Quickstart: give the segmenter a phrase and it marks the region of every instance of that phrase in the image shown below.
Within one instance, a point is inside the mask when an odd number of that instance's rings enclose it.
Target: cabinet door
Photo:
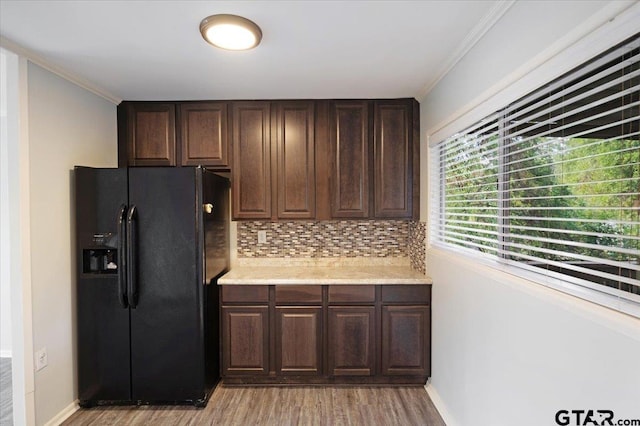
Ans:
[[[175,135],[175,106],[171,103],[129,103],[127,107],[127,118],[126,141],[128,156],[128,166],[176,166]]]
[[[333,196],[331,204],[331,213],[333,218],[365,218],[369,216],[370,168],[369,103],[364,101],[331,102],[329,116],[330,162],[331,181],[330,185]]]
[[[401,218],[410,218],[412,214],[412,188],[413,182],[411,141],[412,137],[411,102],[404,101],[376,101],[374,109],[374,127],[375,193],[375,217],[384,218],[388,217]]]
[[[307,101],[292,101],[288,102],[277,102],[276,107],[276,119],[277,139],[276,143],[277,185],[277,194],[278,218],[289,219],[309,219],[315,217],[315,154],[314,131],[314,103]]]
[[[340,307],[330,306],[328,324],[328,362],[329,374],[335,376],[370,376],[374,374],[375,358],[375,308],[371,306],[351,307]]]
[[[227,104],[223,102],[195,102],[179,104],[179,117],[181,157],[181,164],[185,166],[200,165],[225,169],[229,168],[229,156],[227,126]]]
[[[261,375],[266,375],[269,371],[269,335],[268,306],[245,306],[223,307],[221,324],[222,330],[221,350],[222,354],[222,376]]]
[[[382,310],[382,375],[411,375],[430,376],[430,307],[426,305],[420,306],[397,306],[383,305]]]
[[[321,375],[322,367],[322,307],[276,307],[276,373],[280,375]]]
[[[232,104],[232,143],[233,157],[232,180],[233,215],[234,219],[271,219],[272,207],[271,178],[271,141],[270,102],[236,102]]]

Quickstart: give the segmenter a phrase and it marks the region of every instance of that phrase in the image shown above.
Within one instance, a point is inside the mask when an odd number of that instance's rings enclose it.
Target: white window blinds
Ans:
[[[438,183],[431,194],[432,211],[430,237],[432,242],[457,246],[511,265],[552,276],[573,283],[640,302],[640,147],[640,36],[636,36],[461,132],[436,145],[432,150],[431,180]]]

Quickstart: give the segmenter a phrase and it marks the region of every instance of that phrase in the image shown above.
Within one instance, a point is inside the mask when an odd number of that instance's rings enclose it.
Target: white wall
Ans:
[[[434,280],[433,295],[432,377],[428,389],[449,425],[553,425],[556,411],[563,409],[613,409],[616,418],[640,418],[638,409],[640,397],[640,321],[620,313],[465,260],[452,254],[432,249],[428,254],[428,273]]]
[[[561,409],[613,409],[617,418],[639,418],[640,372],[636,360],[640,359],[640,320],[547,288],[435,248],[427,248],[427,274],[433,278],[432,357],[432,376],[427,389],[449,425],[528,425],[555,424],[554,414]],[[428,202],[428,178],[427,161],[428,141],[461,129],[500,107],[499,103],[513,101],[544,82],[572,68],[600,51],[599,40],[620,41],[637,31],[640,4],[636,2],[571,1],[567,2],[518,1],[503,17],[433,90],[421,102],[422,153],[421,164],[421,220],[427,220]]]
[[[74,165],[108,167],[117,165],[117,126],[115,105],[31,63],[28,69],[29,168],[30,172],[31,246],[33,322],[33,344],[34,352],[46,346],[48,354],[48,366],[35,374],[36,425],[44,424],[71,404],[77,398],[75,362],[75,260],[72,252],[75,238],[72,220],[72,171]]]

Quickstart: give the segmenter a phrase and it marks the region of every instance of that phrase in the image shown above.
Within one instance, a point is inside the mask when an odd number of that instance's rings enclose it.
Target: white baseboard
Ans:
[[[61,424],[79,409],[78,400],[75,400],[56,415],[53,418],[46,422],[44,426],[58,426]]]
[[[444,403],[435,389],[431,383],[430,379],[424,387],[433,403],[438,411],[441,417],[447,426],[456,426],[457,424],[447,409]]]
[[[10,350],[1,350],[0,353],[0,358],[12,358],[12,351]]]

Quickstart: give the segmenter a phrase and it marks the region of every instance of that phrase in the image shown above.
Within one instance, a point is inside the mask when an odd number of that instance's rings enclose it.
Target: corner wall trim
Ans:
[[[55,74],[94,94],[116,105],[120,103],[122,99],[97,86],[97,85],[66,70],[59,66],[53,64],[37,53],[18,44],[4,37],[0,37],[0,47],[4,48]]]
[[[52,418],[43,425],[45,426],[57,426],[61,424],[73,414],[80,409],[79,405],[78,400],[76,400],[70,404],[62,410]]]
[[[503,16],[514,4],[516,0],[506,0],[504,1],[496,2],[489,12],[479,20],[479,21],[469,32],[460,44],[444,63],[437,75],[431,81],[424,85],[415,99],[422,99],[427,96],[430,92],[437,84],[483,37]]]
[[[513,71],[502,79],[468,102],[439,123],[432,125],[422,132],[428,136],[428,146],[433,146],[455,133],[469,126],[488,115],[506,106],[510,103],[565,73],[596,55],[634,35],[637,31],[637,22],[640,15],[640,2],[617,1],[609,3],[588,19]],[[425,98],[420,98],[419,102],[424,102]]]

